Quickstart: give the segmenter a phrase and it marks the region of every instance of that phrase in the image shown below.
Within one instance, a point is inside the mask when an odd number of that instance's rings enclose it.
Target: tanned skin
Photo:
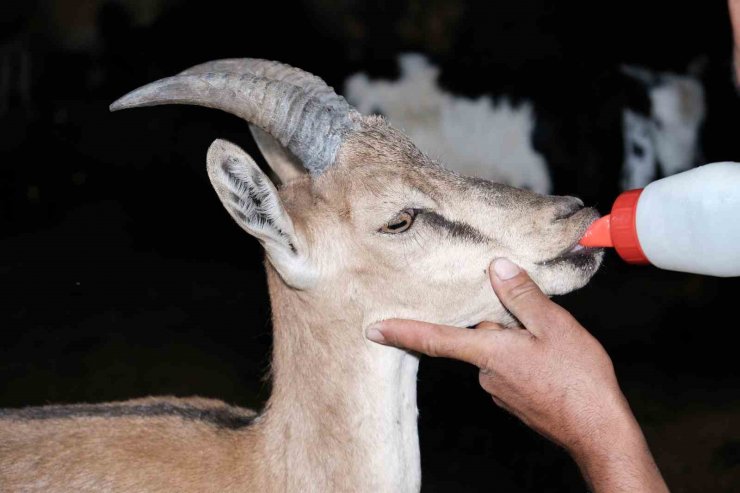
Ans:
[[[729,0],[728,3],[729,13],[733,31],[734,43],[734,65],[735,81],[736,87],[740,88],[740,0]]]
[[[522,269],[506,259],[498,259],[491,266],[489,273],[495,295],[521,323],[522,328],[505,328],[498,324],[483,322],[473,330],[414,321],[388,320],[369,328],[367,335],[373,341],[435,356],[455,358],[476,365],[480,370],[479,382],[496,404],[510,412],[536,431],[566,449],[578,464],[587,483],[595,493],[649,493],[668,492],[667,487],[651,454],[643,434],[619,386],[611,360],[600,343],[564,309],[550,300]]]

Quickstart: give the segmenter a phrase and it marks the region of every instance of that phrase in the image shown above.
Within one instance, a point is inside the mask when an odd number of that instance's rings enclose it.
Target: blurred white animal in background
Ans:
[[[535,125],[535,111],[530,101],[516,105],[505,97],[493,98],[487,94],[473,99],[443,91],[438,83],[439,68],[431,64],[425,56],[411,53],[399,55],[400,78],[394,81],[380,79],[372,80],[364,73],[354,74],[346,80],[344,93],[348,100],[364,114],[381,113],[395,126],[404,130],[423,151],[461,174],[480,177],[543,193],[552,193],[552,182],[546,159],[533,148],[532,135]],[[621,189],[641,188],[661,176],[668,176],[688,169],[701,163],[700,130],[706,112],[703,86],[698,76],[697,62],[684,74],[660,72],[641,67],[627,66],[620,68],[623,74],[641,83],[649,109],[636,109],[626,103],[622,110],[622,137],[624,155],[621,167]],[[604,158],[605,167],[612,160]]]
[[[397,81],[372,80],[364,73],[354,74],[346,80],[344,95],[363,114],[381,113],[395,126],[403,130],[421,150],[460,174],[479,177],[542,193],[550,193],[552,186],[545,159],[531,146],[535,119],[531,103],[515,105],[505,98],[495,101],[487,95],[471,99],[443,91],[438,84],[439,69],[430,63],[425,56],[417,54],[404,54],[399,57],[400,77]]]
[[[643,67],[623,66],[622,72],[645,85],[650,104],[650,115],[645,115],[625,107],[623,115],[624,149],[624,160],[621,185],[623,189],[641,188],[657,178],[658,168],[664,176],[669,176],[688,169],[701,163],[700,129],[706,115],[704,88],[697,75],[698,67],[690,68],[688,74],[677,74],[665,72],[654,72]]]

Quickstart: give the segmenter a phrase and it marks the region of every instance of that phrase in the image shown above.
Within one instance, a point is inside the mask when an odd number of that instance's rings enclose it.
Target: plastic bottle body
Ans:
[[[705,165],[652,183],[646,187],[640,196],[636,211],[636,230],[640,245],[651,264],[663,269],[724,277],[740,276],[740,163],[722,162]]]

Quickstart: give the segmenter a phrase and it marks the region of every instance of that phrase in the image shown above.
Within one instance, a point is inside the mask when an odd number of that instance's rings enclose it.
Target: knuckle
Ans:
[[[440,356],[439,343],[433,340],[426,340],[422,346],[422,352],[427,355],[431,357],[436,357]]]
[[[513,304],[523,302],[535,296],[539,293],[539,289],[533,281],[527,278],[509,287],[505,293],[506,301]]]
[[[441,335],[439,330],[434,330],[431,334],[422,341],[422,352],[432,357],[439,357],[448,354],[448,344]]]
[[[476,366],[478,366],[480,370],[480,375],[493,375],[495,366],[495,359],[493,355],[489,353],[484,353],[479,355]]]
[[[485,390],[489,393],[491,393],[493,389],[494,377],[492,371],[485,369],[481,369],[479,372],[479,385]]]

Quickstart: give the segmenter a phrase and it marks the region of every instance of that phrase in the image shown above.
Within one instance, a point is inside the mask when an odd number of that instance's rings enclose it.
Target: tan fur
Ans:
[[[599,266],[601,254],[592,252],[589,263],[577,264],[566,262],[541,263],[571,249],[597,214],[585,208],[565,220],[556,218],[573,204],[573,199],[545,196],[456,175],[441,168],[419,152],[407,138],[377,118],[364,118],[362,131],[351,136],[341,149],[335,165],[316,178],[297,177],[285,185],[279,195],[295,230],[297,249],[314,272],[313,283],[298,289],[291,287],[290,273],[266,264],[273,314],[274,348],[272,359],[273,393],[266,408],[250,426],[232,429],[197,420],[173,416],[131,417],[76,417],[52,420],[0,419],[0,491],[129,491],[133,492],[330,491],[419,491],[420,481],[415,396],[416,356],[369,342],[363,335],[369,324],[392,316],[465,326],[488,320],[509,324],[515,322],[494,297],[486,270],[492,258],[507,256],[525,268],[548,294],[564,293],[583,286]],[[421,214],[412,228],[401,235],[381,234],[380,227],[405,207],[425,208],[440,215]],[[123,403],[127,405],[162,403],[211,410],[226,406],[218,401],[199,399],[150,398]],[[251,411],[228,408],[229,413],[249,418]],[[451,231],[452,221],[466,226]]]
[[[238,466],[251,451],[241,445],[249,438],[247,433],[220,431],[209,425],[196,422],[188,422],[186,427],[178,418],[89,418],[48,420],[41,426],[36,421],[19,421],[3,426],[0,442],[0,491],[77,491],[81,492],[94,491],[237,491],[245,483],[244,470]]]

